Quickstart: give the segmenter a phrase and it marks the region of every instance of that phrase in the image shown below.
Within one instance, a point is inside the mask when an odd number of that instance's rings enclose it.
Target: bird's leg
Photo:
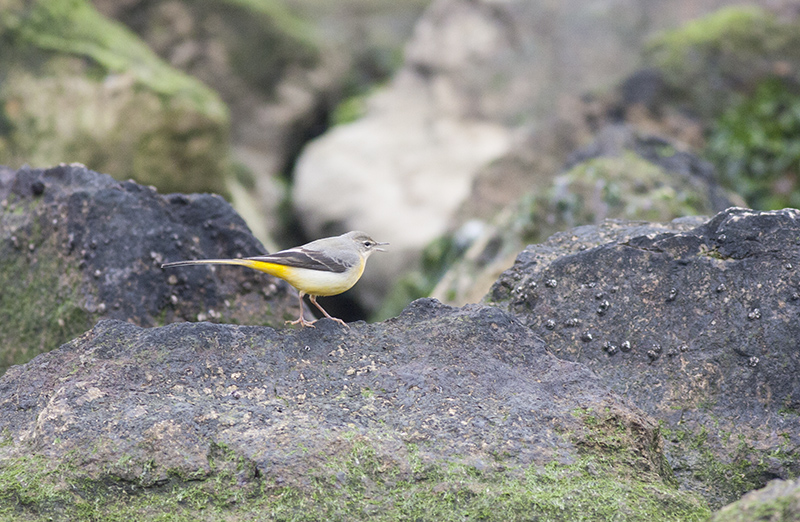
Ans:
[[[308,326],[313,328],[316,320],[312,321],[306,321],[303,316],[304,306],[303,300],[304,292],[300,291],[299,294],[299,300],[300,314],[298,319],[293,321],[285,321],[285,324],[289,324],[293,325],[297,324],[301,324],[302,327]],[[309,296],[312,298],[313,303],[313,296]]]
[[[349,329],[349,325],[342,320],[338,318],[333,317],[330,315],[317,303],[315,295],[309,295],[310,301],[328,318],[340,323],[341,324]]]

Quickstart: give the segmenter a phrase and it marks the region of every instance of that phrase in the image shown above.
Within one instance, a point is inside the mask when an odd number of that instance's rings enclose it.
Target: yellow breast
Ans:
[[[252,261],[247,265],[255,269],[283,279],[297,289],[307,294],[319,296],[330,296],[339,294],[351,288],[360,278],[363,273],[366,261],[362,258],[360,263],[341,273],[292,267],[278,264],[259,261]]]

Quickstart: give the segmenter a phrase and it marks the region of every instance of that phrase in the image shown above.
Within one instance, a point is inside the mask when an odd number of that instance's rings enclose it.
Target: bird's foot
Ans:
[[[338,318],[329,316],[328,317],[334,321],[339,323],[345,327],[349,329],[350,328],[348,324],[344,321]]]
[[[294,325],[299,324],[303,327],[310,327],[315,328],[314,324],[317,320],[309,321],[305,320],[302,316],[297,319],[293,321],[285,321],[285,325],[286,324]]]

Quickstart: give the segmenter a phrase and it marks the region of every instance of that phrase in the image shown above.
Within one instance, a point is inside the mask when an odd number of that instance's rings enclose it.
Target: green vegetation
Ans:
[[[706,155],[718,169],[722,183],[745,198],[749,205],[760,210],[800,206],[800,91],[796,66],[800,63],[800,21],[783,19],[758,6],[735,6],[722,9],[655,37],[647,51],[647,61],[663,74],[674,102],[709,122]]]
[[[681,68],[698,65],[698,62],[685,63],[691,54],[701,51],[708,53],[748,52],[752,56],[762,55],[769,42],[778,37],[776,30],[780,23],[773,14],[757,6],[742,6],[725,7],[705,16],[688,22],[678,29],[667,31],[656,37],[649,47],[651,53],[666,70],[671,71]]]
[[[366,438],[356,435],[340,439],[344,448],[318,467],[306,470],[283,485],[261,475],[254,463],[238,455],[224,445],[212,445],[209,457],[211,476],[180,477],[175,474],[169,483],[147,488],[109,478],[98,482],[81,476],[80,468],[71,464],[57,464],[42,457],[0,460],[0,521],[35,520],[118,521],[137,519],[173,521],[270,519],[275,521],[358,520],[383,521],[410,520],[462,521],[477,520],[510,522],[534,519],[576,521],[638,520],[703,521],[711,514],[701,499],[661,480],[657,473],[638,470],[642,457],[622,446],[632,433],[611,415],[580,411],[577,416],[591,421],[592,440],[602,446],[583,446],[582,455],[573,461],[521,468],[503,459],[479,465],[455,457],[447,462],[432,461],[418,445],[407,443],[402,463],[382,453]],[[616,426],[612,433],[603,435],[610,426]],[[598,450],[613,446],[613,451]]]
[[[759,209],[778,209],[788,207],[800,207],[800,89],[778,78],[771,78],[760,83],[752,94],[741,97],[723,112],[713,125],[708,137],[706,155],[717,167],[723,182],[730,188],[743,195],[751,207]]]
[[[797,492],[780,491],[781,486],[779,484],[774,486],[768,485],[765,492],[755,499],[746,497],[722,509],[711,518],[711,522],[741,522],[764,521],[792,521],[797,520]]]
[[[366,100],[369,93],[363,93],[346,98],[337,105],[332,112],[330,119],[330,125],[332,126],[350,123],[359,119],[366,113]]]
[[[133,75],[139,83],[162,95],[169,96],[177,95],[194,109],[222,123],[227,120],[227,109],[215,93],[195,79],[176,70],[161,60],[137,37],[123,26],[107,19],[101,15],[85,0],[49,0],[33,2],[32,9],[6,9],[0,17],[0,30],[5,29],[6,35],[18,46],[31,45],[35,48],[90,58],[109,73],[123,73]]]
[[[626,151],[618,157],[599,157],[582,162],[560,176],[545,196],[540,198],[539,211],[556,218],[560,228],[553,228],[537,234],[538,241],[563,228],[596,222],[605,218],[644,220],[662,222],[683,216],[709,213],[711,208],[692,180],[680,176],[671,176],[661,167],[630,151]],[[677,153],[672,148],[662,147],[658,153],[663,156],[671,156]],[[542,223],[544,216],[540,215],[532,223]],[[598,197],[603,205],[598,205]]]
[[[125,27],[100,15],[87,0],[35,0],[23,6],[12,2],[0,10],[0,73],[4,80],[0,88],[0,151],[6,164],[43,166],[76,161],[121,179],[134,179],[145,185],[156,185],[163,191],[208,191],[226,194],[225,178],[228,173],[228,135],[229,117],[227,108],[217,94],[201,82],[168,65]]]
[[[776,71],[776,64],[796,64],[800,59],[800,23],[782,21],[772,13],[757,6],[734,6],[721,9],[707,16],[689,22],[677,29],[662,33],[651,41],[646,52],[646,62],[659,69],[676,99],[695,113],[705,117],[714,118],[727,108],[741,86],[750,86]]]

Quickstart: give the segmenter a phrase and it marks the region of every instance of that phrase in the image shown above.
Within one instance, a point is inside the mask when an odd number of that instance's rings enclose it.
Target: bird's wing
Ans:
[[[353,263],[346,260],[332,257],[320,251],[307,249],[303,247],[297,247],[262,256],[246,258],[255,261],[264,262],[299,268],[329,272],[340,273],[344,272],[352,267]]]

